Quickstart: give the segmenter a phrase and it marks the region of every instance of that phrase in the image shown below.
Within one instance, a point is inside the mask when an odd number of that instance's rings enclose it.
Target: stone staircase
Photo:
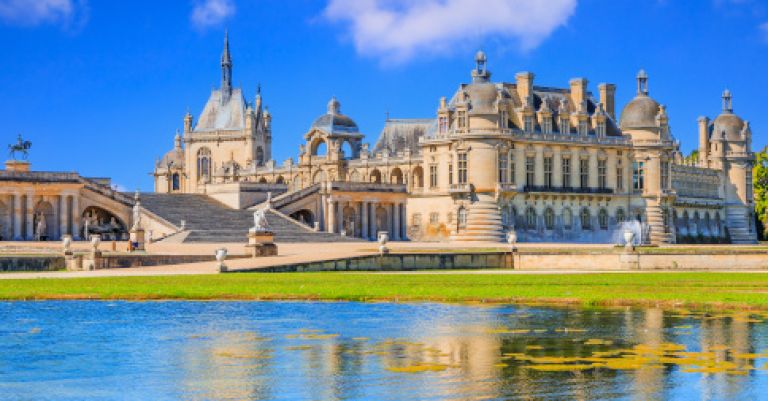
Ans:
[[[458,232],[453,234],[451,240],[456,241],[499,242],[503,240],[503,231],[502,220],[499,208],[493,196],[482,194],[477,194],[477,200],[472,203],[468,208],[467,222],[466,227]]]
[[[214,243],[237,242],[247,243],[247,231],[253,224],[253,211],[232,209],[217,201],[205,195],[199,194],[168,194],[142,193],[140,199],[142,207],[173,224],[180,226],[181,220],[185,220],[185,229],[190,232],[182,242],[191,243],[210,242]],[[275,210],[269,210],[266,216],[271,229],[275,234],[275,241],[285,243],[358,241],[362,240],[324,232],[317,232]]]
[[[733,244],[756,244],[757,242],[756,235],[749,230],[751,225],[746,216],[745,207],[726,207],[726,223],[731,242]]]

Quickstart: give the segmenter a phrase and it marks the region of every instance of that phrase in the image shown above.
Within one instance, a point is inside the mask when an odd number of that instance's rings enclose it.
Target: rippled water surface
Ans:
[[[756,314],[708,314],[650,309],[567,309],[526,306],[488,306],[429,304],[290,302],[6,302],[0,303],[0,400],[215,400],[394,400],[605,399],[740,400],[765,398],[768,387],[768,316]]]

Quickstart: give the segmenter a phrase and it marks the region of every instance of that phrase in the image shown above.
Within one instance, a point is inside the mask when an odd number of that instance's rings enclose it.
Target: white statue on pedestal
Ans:
[[[141,215],[140,204],[137,202],[133,207],[133,225],[132,230],[136,230],[141,228]]]
[[[38,219],[35,231],[35,236],[38,241],[39,241],[43,238],[42,237],[46,236],[47,226],[45,216],[41,211],[38,215]]]
[[[266,218],[266,208],[262,209],[259,209],[253,212],[254,225],[251,229],[251,231],[256,232],[261,232],[268,231],[269,225]]]

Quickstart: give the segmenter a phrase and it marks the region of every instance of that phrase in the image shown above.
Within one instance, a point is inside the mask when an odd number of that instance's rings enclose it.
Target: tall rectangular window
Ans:
[[[633,189],[637,191],[642,191],[644,188],[644,162],[640,161],[634,161],[633,164]]]
[[[623,191],[624,189],[624,169],[621,165],[616,168],[616,187],[617,191]]]
[[[599,137],[605,137],[606,133],[606,124],[605,122],[601,122],[597,124],[596,129],[596,135]]]
[[[533,186],[535,182],[534,180],[535,174],[535,158],[533,157],[527,157],[526,160],[526,185],[529,186]]]
[[[551,117],[544,117],[541,124],[542,126],[542,132],[545,134],[551,134],[552,132],[552,121]]]
[[[433,164],[429,166],[430,176],[430,188],[435,188],[438,186],[437,165]]]
[[[509,170],[510,178],[509,182],[514,185],[516,181],[516,160],[513,151],[510,151],[509,156]]]
[[[552,157],[545,157],[544,160],[544,183],[545,187],[550,188],[552,187],[552,173],[553,161]]]
[[[534,127],[533,116],[527,115],[528,116],[524,116],[524,131],[528,133],[528,132],[532,132],[534,131]]]
[[[578,127],[578,131],[579,135],[587,135],[588,133],[588,125],[587,121],[579,121]]]
[[[500,152],[497,157],[498,157],[498,179],[499,183],[504,184],[508,183],[508,160],[506,152]]]
[[[448,129],[448,124],[447,117],[443,116],[442,116],[438,118],[439,122],[439,133],[443,134],[447,133]]]
[[[458,111],[457,114],[457,122],[458,128],[463,129],[467,127],[466,111]]]
[[[467,153],[458,153],[458,184],[466,184],[467,182]]]
[[[607,187],[606,174],[606,161],[604,160],[598,160],[598,186],[600,189],[604,189]]]
[[[453,163],[451,160],[448,164],[448,177],[449,185],[452,185],[454,181],[453,172]]]
[[[562,158],[562,187],[571,187],[571,158]]]
[[[580,165],[579,169],[580,177],[580,187],[583,188],[587,188],[589,184],[588,182],[589,166],[589,160],[587,159],[580,159]]]
[[[660,163],[661,173],[661,186],[662,190],[668,189],[669,187],[669,162],[663,161]]]
[[[564,117],[560,119],[560,123],[559,130],[561,134],[570,134],[570,125],[569,121],[567,117]]]

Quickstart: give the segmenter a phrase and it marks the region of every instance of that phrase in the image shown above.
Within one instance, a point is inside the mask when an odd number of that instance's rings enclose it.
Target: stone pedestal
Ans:
[[[246,252],[252,255],[252,257],[273,256],[277,256],[277,247],[274,243],[274,233],[269,231],[257,231],[251,230],[248,234],[248,243],[246,246]]]
[[[640,261],[639,254],[626,252],[620,255],[619,258],[620,268],[628,270],[636,270],[640,269]]]
[[[141,251],[145,250],[145,233],[144,229],[140,228],[134,228],[136,229],[131,229],[130,233],[130,237],[129,239],[132,245],[132,249],[135,250]]]
[[[87,256],[82,259],[81,268],[83,270],[94,270],[104,268],[103,264],[103,260],[101,251],[94,251]]]
[[[30,172],[30,163],[27,161],[11,160],[7,160],[5,164],[6,171],[13,172]]]
[[[82,270],[83,260],[82,255],[75,255],[71,252],[65,252],[64,254],[66,270],[69,271],[77,271]]]

